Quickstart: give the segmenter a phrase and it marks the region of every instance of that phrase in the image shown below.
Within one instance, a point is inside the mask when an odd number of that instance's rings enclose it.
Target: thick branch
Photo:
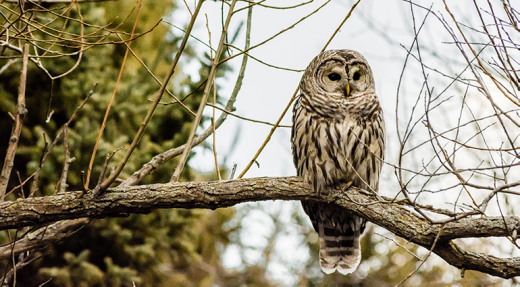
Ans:
[[[443,224],[433,224],[417,215],[412,207],[394,202],[388,198],[378,196],[356,188],[350,188],[348,192],[327,196],[319,196],[310,192],[310,187],[295,176],[282,178],[257,178],[226,181],[174,183],[112,188],[104,195],[97,198],[88,197],[78,198],[79,192],[71,192],[61,195],[23,199],[9,202],[0,203],[0,229],[17,228],[68,219],[91,217],[125,216],[132,213],[147,213],[156,208],[206,208],[213,209],[230,206],[245,202],[271,200],[312,200],[333,202],[411,242],[430,248],[438,235],[438,240],[433,251],[451,264],[460,268],[476,270],[505,278],[509,278],[520,275],[520,258],[505,259],[466,251],[456,246],[450,239],[472,237],[509,236],[512,231],[520,229],[520,217],[497,218],[493,217],[465,218]]]

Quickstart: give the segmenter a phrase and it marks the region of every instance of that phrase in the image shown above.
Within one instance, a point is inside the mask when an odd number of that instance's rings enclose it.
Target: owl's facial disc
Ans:
[[[322,66],[318,71],[318,80],[319,78],[321,88],[327,92],[332,94],[341,95],[346,95],[349,84],[348,75],[343,63],[335,60],[330,60],[332,61],[325,62]]]
[[[350,87],[351,93],[355,95],[357,93],[364,92],[368,87],[370,83],[369,82],[369,77],[367,76],[366,67],[362,64],[355,64],[351,66],[350,66],[348,70],[349,85]]]

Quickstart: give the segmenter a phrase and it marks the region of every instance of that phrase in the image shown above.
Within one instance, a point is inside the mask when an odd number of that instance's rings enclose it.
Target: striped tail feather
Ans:
[[[318,232],[320,246],[319,255],[319,259],[322,271],[327,274],[333,273],[335,271],[345,275],[355,271],[361,260],[361,255],[360,238],[365,228],[366,222],[363,218],[356,216],[333,204],[319,203],[307,201],[302,201],[302,205],[305,211],[309,216],[314,229]]]
[[[361,232],[358,227],[357,230],[350,228],[343,232],[325,223],[318,223],[320,247],[319,254],[320,265],[323,272],[327,274],[332,274],[335,270],[344,275],[354,272],[361,261],[361,257],[360,240]]]

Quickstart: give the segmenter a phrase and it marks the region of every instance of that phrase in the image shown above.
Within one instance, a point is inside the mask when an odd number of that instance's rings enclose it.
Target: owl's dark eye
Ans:
[[[355,72],[353,75],[353,80],[356,81],[360,79],[361,75],[359,72]]]
[[[334,81],[339,81],[341,79],[341,75],[340,75],[337,73],[329,73],[331,74],[327,74],[329,75],[327,76],[329,80]]]

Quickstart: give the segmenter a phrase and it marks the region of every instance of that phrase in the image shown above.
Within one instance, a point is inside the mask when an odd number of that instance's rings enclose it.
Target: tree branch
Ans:
[[[458,238],[510,236],[511,232],[520,229],[520,217],[467,217],[441,224],[431,223],[418,215],[412,206],[356,188],[351,188],[346,192],[328,195],[319,195],[309,192],[310,186],[304,183],[297,177],[284,177],[280,178],[255,178],[224,181],[174,183],[112,188],[105,194],[97,198],[89,196],[79,197],[80,191],[45,197],[36,197],[0,203],[0,230],[53,222],[66,219],[107,217],[114,216],[126,216],[133,213],[147,213],[158,208],[203,208],[214,209],[246,202],[272,200],[312,200],[335,203],[409,241],[430,249],[437,237],[437,242],[433,251],[452,265],[462,269],[475,270],[505,278],[509,278],[520,275],[520,258],[501,258],[463,250],[450,240]]]
[[[28,251],[33,251],[42,249],[49,244],[54,243],[60,240],[67,238],[78,230],[84,227],[90,220],[89,218],[81,218],[72,220],[60,221],[48,226],[40,228],[34,231],[32,231],[22,238],[17,239],[13,242],[6,244],[0,246],[0,260],[8,259],[15,255]]]

